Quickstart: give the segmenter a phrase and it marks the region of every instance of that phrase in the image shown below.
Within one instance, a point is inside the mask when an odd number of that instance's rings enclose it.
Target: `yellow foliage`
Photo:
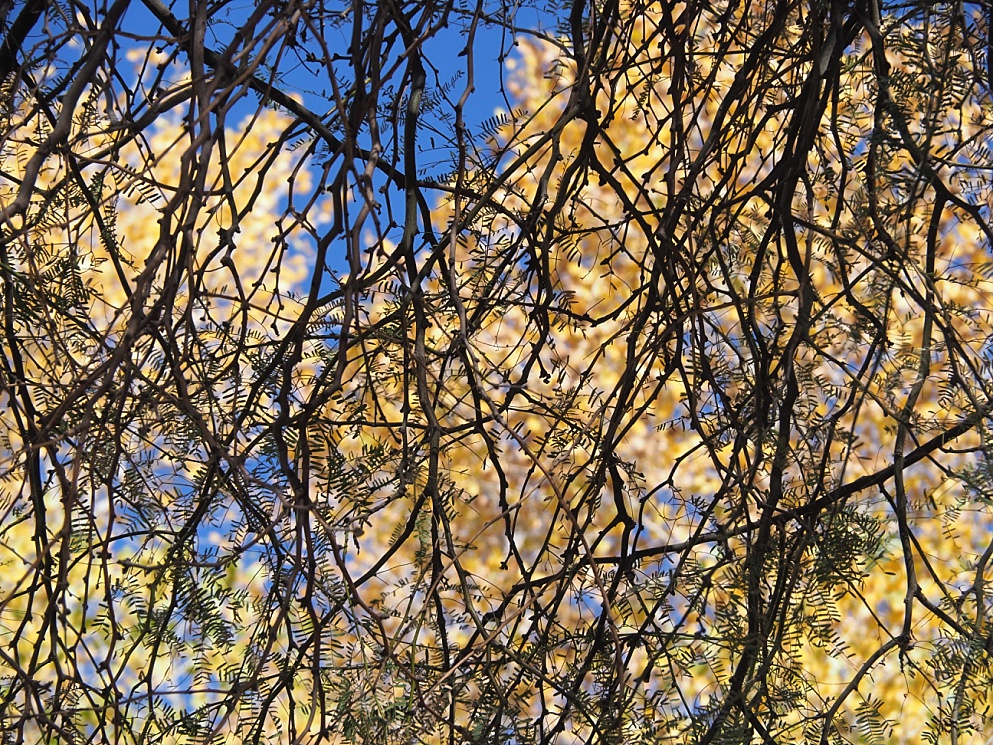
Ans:
[[[93,83],[61,145],[43,150],[55,127],[32,91],[13,101],[0,151],[4,364],[0,405],[0,640],[0,722],[27,737],[131,741],[455,742],[919,742],[954,733],[958,743],[988,742],[990,479],[988,451],[991,299],[986,142],[993,120],[974,84],[973,58],[957,51],[967,26],[935,10],[873,20],[874,8],[623,3],[600,21],[591,10],[585,39],[523,40],[506,63],[511,103],[483,148],[454,147],[461,168],[440,183],[418,176],[428,125],[413,125],[423,28],[379,35],[404,52],[349,49],[350,64],[385,65],[343,87],[332,73],[332,113],[317,118],[293,96],[231,124],[242,89],[273,96],[249,65],[252,34],[231,42],[230,68],[196,76],[160,49],[126,54],[145,67],[136,88],[187,109],[131,131],[115,122],[128,105]],[[273,28],[310,11],[293,3],[273,15]],[[348,258],[348,274],[329,268],[332,247]],[[395,91],[377,74],[406,69]],[[453,102],[444,89],[420,114]]]

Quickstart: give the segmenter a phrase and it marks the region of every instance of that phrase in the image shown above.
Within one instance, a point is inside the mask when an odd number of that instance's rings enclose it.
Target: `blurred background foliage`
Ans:
[[[993,283],[989,10],[980,4],[877,0],[504,3],[483,1],[198,0],[166,6],[159,0],[30,0],[0,5],[0,655],[0,726],[3,742],[136,743],[985,743],[991,738],[991,411]]]

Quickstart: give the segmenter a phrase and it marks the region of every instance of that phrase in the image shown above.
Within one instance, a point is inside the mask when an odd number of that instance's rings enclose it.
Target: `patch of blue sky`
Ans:
[[[455,104],[462,100],[468,139],[474,146],[484,143],[494,116],[515,108],[505,85],[509,61],[520,38],[554,36],[559,22],[553,11],[517,4],[500,3],[482,10],[479,22],[471,22],[477,7],[461,3],[452,12],[448,25],[438,28],[420,44],[428,79],[418,126],[417,178],[421,179],[421,193],[430,209],[446,199],[446,182],[457,165],[454,116]],[[300,23],[296,35],[282,37],[257,69],[256,78],[268,82],[315,113],[333,134],[342,136],[341,115],[347,108],[354,77],[350,48],[353,21],[350,4],[342,3],[337,13],[326,9],[318,39]],[[324,293],[334,292],[352,270],[348,260],[348,242],[356,238],[346,230],[331,243],[322,267],[313,260],[323,232],[331,229],[330,197],[291,184],[266,182],[265,188],[279,190],[278,207],[286,213],[274,230],[273,239],[310,263],[310,274],[295,286],[298,291],[314,287],[315,273],[319,274],[318,288]],[[131,79],[139,95],[134,98],[136,113],[149,111],[140,97],[161,98],[163,91],[150,88],[150,80],[159,79],[159,88],[183,84],[190,65],[183,52],[167,44],[158,21],[143,2],[131,6],[121,26],[120,44],[126,58],[143,69],[148,88]],[[403,46],[395,43],[379,66],[389,74],[377,94],[384,109],[380,111],[380,159],[399,168],[403,162],[401,150],[403,107],[410,84],[403,72],[406,62]],[[367,263],[376,249],[398,243],[402,234],[404,192],[381,171],[374,174],[371,192],[377,195],[375,229],[366,227],[361,238]],[[313,133],[308,127],[297,126],[297,136],[278,146],[299,151],[305,160],[311,183],[324,190],[326,175],[339,167],[341,155],[326,144],[307,144]],[[228,48],[255,7],[251,2],[223,5],[223,14],[208,19],[204,45],[217,52]],[[226,127],[249,127],[259,107],[259,95],[243,95],[225,111]],[[344,190],[351,202],[360,199],[355,178],[367,156],[360,153]],[[372,143],[367,126],[360,126],[356,134],[358,145],[368,151]],[[183,22],[181,5],[172,11]],[[488,166],[496,172],[501,164],[494,162]],[[188,105],[180,96],[178,110]],[[446,226],[431,225],[433,232]]]

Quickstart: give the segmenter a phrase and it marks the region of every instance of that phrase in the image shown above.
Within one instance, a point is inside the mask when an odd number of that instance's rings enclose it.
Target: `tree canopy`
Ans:
[[[450,0],[189,0],[29,0],[0,4],[0,726],[3,743],[787,743],[987,743],[993,734],[993,566],[993,98],[993,31],[987,5],[916,0],[564,0],[560,3]]]

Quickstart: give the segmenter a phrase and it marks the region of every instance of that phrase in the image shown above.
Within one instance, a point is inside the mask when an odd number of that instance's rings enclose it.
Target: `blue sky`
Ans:
[[[466,67],[469,58],[463,54],[469,35],[461,21],[454,22],[424,43],[422,50],[428,74],[426,98],[443,91],[447,101],[433,112],[427,111],[422,115],[419,138],[421,150],[418,157],[422,172],[440,176],[451,170],[452,149],[444,140],[455,137],[451,105],[461,97],[467,82]],[[473,91],[466,103],[464,117],[471,134],[479,136],[480,126],[498,111],[506,111],[516,105],[505,93],[502,59],[514,54],[514,36],[507,28],[479,22],[476,27],[473,43]],[[298,59],[300,50],[276,46],[271,50],[270,59],[279,56],[280,83],[285,92],[299,96],[311,111],[322,115],[334,106],[326,71],[316,59],[310,66],[324,76],[315,75]],[[219,52],[228,45],[244,20],[255,8],[254,3],[243,2],[224,5],[224,16],[209,19],[205,44]],[[122,30],[135,35],[138,46],[159,32],[160,23],[139,0],[134,0],[126,16]],[[556,21],[551,14],[531,8],[504,7],[500,14],[518,28],[553,29]],[[337,29],[330,21],[325,28],[324,42],[331,55],[347,55],[352,22],[347,16]],[[254,113],[259,103],[254,96],[246,96],[227,118],[228,126]],[[334,247],[331,268],[338,274],[346,272],[343,248]],[[351,76],[346,62],[339,61],[333,66],[341,84],[347,85]],[[172,13],[185,24],[189,11],[187,2],[172,2]],[[184,53],[180,52],[175,57],[175,74],[179,75],[189,65]],[[396,86],[403,78],[403,60],[387,82]],[[394,216],[402,215],[402,206],[392,193],[383,197],[392,201]],[[260,35],[271,19],[265,18],[255,29]],[[383,131],[384,147],[391,148],[390,132]],[[386,61],[385,68],[397,62],[398,44],[391,59]],[[320,46],[310,39],[306,46],[307,51],[319,50]],[[385,104],[390,93],[385,89],[381,98]],[[260,68],[258,75],[264,78],[269,74]],[[161,45],[167,53],[174,50],[168,46]]]

